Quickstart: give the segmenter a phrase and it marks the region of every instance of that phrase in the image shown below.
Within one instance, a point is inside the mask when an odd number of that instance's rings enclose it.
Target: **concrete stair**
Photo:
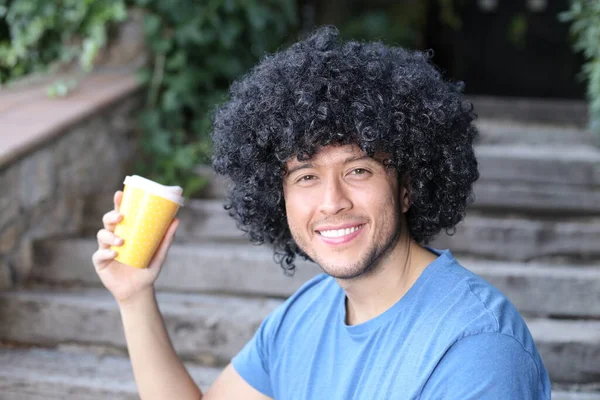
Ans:
[[[600,212],[600,148],[589,145],[547,145],[518,143],[509,145],[480,145],[475,148],[480,166],[481,179],[474,186],[477,208],[487,209],[492,208],[507,210],[520,210],[549,213],[562,212],[579,214]]]
[[[0,335],[3,339],[24,344],[36,344],[50,347],[62,343],[72,343],[101,346],[124,350],[126,345],[118,309],[111,296],[103,289],[90,288],[54,290],[39,289],[0,293],[0,318],[7,322],[0,329]],[[159,303],[176,350],[184,360],[200,362],[206,365],[222,366],[237,353],[250,338],[262,320],[284,300],[261,297],[246,297],[227,295],[168,293],[163,292],[158,295]],[[528,318],[527,323],[553,380],[568,383],[586,383],[599,381],[598,366],[600,362],[600,322],[587,320],[569,321],[540,318]]]
[[[89,350],[63,351],[39,348],[19,349],[0,348],[0,398],[4,400],[61,400],[65,399],[92,400],[118,399],[129,400],[139,399],[129,360],[124,356],[100,354]],[[216,378],[220,369],[187,364],[186,367],[198,385],[205,391]]]
[[[482,179],[475,186],[476,201],[454,236],[441,235],[431,245],[438,248],[450,248],[463,265],[485,278],[506,294],[524,315],[553,381],[553,400],[600,400],[600,153],[588,133],[576,127],[552,128],[485,119],[478,121],[483,138],[477,148]],[[97,245],[93,236],[100,227],[102,214],[112,206],[111,193],[87,210],[86,237],[37,240],[34,247],[35,263],[27,286],[0,295],[0,399],[64,399],[137,398],[124,341],[120,317],[115,302],[101,286],[90,260]],[[223,208],[224,181],[216,180],[207,191],[208,200],[191,200],[180,212],[181,226],[157,285],[159,303],[176,349],[201,387],[207,388],[227,362],[247,342],[265,316],[308,279],[321,271],[316,265],[299,260],[294,277],[285,276],[267,248],[250,245]]]
[[[28,344],[39,344],[52,347],[62,342],[106,346],[110,348],[125,349],[125,341],[119,312],[113,299],[106,290],[99,288],[83,288],[57,291],[44,289],[0,293],[0,317],[8,323],[0,327],[0,335],[3,339]],[[223,365],[237,353],[250,338],[261,322],[282,300],[217,295],[172,293],[158,293],[159,304],[176,351],[186,360],[201,361],[209,365]]]
[[[539,122],[524,124],[516,119],[496,119],[487,117],[477,118],[475,123],[480,133],[479,144],[487,145],[491,144],[506,145],[522,144],[529,145],[561,145],[565,146],[578,145],[598,145],[599,139],[591,131],[581,128],[587,124],[584,120],[582,124],[575,123],[550,125]]]
[[[600,394],[591,392],[563,391],[556,391],[552,390],[552,399],[555,400],[600,400]]]
[[[40,348],[24,349],[16,349],[0,348],[0,391],[2,400],[61,400],[66,399],[89,400],[102,400],[109,399],[130,400],[139,399],[129,361],[126,357],[114,355],[103,355],[96,352],[81,350],[74,351],[54,350]],[[190,374],[202,389],[206,390],[218,375],[221,369],[200,366],[187,362],[186,367]],[[574,392],[568,386],[552,391],[552,400],[600,400],[600,393]]]
[[[178,344],[182,355],[187,356],[194,354],[206,357],[209,353],[224,361],[239,350],[265,316],[304,282],[321,271],[316,265],[308,262],[299,262],[294,277],[284,276],[268,250],[257,246],[237,245],[235,252],[231,251],[231,245],[210,243],[193,246],[178,243],[172,247],[169,258],[157,282],[157,289],[173,293],[161,293],[160,301]],[[463,264],[489,281],[502,291],[526,316],[530,316],[529,325],[547,366],[554,379],[563,382],[592,382],[599,378],[594,369],[600,362],[600,322],[586,319],[600,314],[600,269],[593,267],[576,267],[487,261],[475,259],[463,259]],[[51,344],[60,337],[72,340],[82,336],[63,331],[79,324],[82,330],[91,330],[96,337],[89,343],[100,342],[119,347],[125,343],[109,332],[120,331],[120,320],[112,301],[105,291],[85,288],[99,284],[89,258],[96,245],[92,239],[49,241],[43,244],[45,259],[44,267],[35,268],[33,277],[41,282],[83,287],[72,292],[17,292],[0,296],[0,305],[7,313],[6,318],[21,313],[12,325],[13,334],[0,328],[0,336]],[[180,309],[183,321],[190,316],[187,309],[177,308],[178,301],[197,302],[194,311],[198,321],[214,320],[217,327],[206,328],[201,322],[191,323],[189,327],[205,330],[192,332],[192,338],[204,337],[201,341],[188,347],[177,325],[184,323],[176,315]],[[58,315],[68,307],[69,311],[57,333],[43,337],[23,335],[22,329],[36,321],[46,321],[47,316]],[[227,331],[241,342],[233,342],[227,338]],[[560,320],[548,319],[554,315],[570,318]],[[248,328],[234,323],[240,317]],[[244,280],[239,280],[240,268],[244,268]],[[102,325],[97,327],[89,324],[88,319]],[[202,347],[203,340],[209,340],[210,346]],[[209,334],[216,335],[222,340],[210,339]],[[235,319],[225,323],[222,316]],[[41,313],[35,317],[29,308]],[[115,310],[110,318],[107,313],[109,309]],[[99,314],[108,320],[100,323]],[[48,331],[42,327],[34,332]],[[20,323],[24,324],[21,329],[15,328]],[[218,326],[225,326],[221,334]]]
[[[193,245],[177,240],[170,250],[169,256],[156,284],[158,289],[170,291],[216,293],[284,298],[290,295],[306,281],[322,271],[315,263],[297,261],[295,276],[290,277],[283,274],[279,265],[273,261],[272,253],[265,247],[246,244],[237,244],[233,252],[231,244],[201,243]],[[600,315],[600,265],[574,266],[552,264],[492,261],[474,258],[461,258],[462,264],[489,281],[509,297],[521,311],[530,315],[547,316],[556,315],[578,318],[594,317]],[[95,251],[97,244],[94,239],[63,239],[40,242],[37,246],[37,254],[43,254],[43,263],[32,271],[32,278],[45,283],[91,286],[100,284],[91,262],[90,254]],[[240,280],[240,271],[243,267],[244,279]]]

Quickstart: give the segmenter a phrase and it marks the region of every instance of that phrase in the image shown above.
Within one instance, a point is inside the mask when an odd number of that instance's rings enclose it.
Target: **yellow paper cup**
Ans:
[[[119,210],[123,217],[115,228],[115,234],[123,240],[123,245],[118,247],[111,247],[117,254],[116,261],[138,268],[146,268],[175,216],[180,206],[183,206],[182,188],[178,186],[165,186],[140,176],[135,175],[125,177],[123,195]]]

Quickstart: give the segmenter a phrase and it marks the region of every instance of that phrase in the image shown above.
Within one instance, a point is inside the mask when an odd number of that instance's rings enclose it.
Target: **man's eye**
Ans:
[[[352,170],[352,174],[357,175],[363,175],[369,172],[365,169],[359,168]]]
[[[313,175],[304,175],[298,179],[298,182],[303,182],[310,181],[315,179],[315,176]]]

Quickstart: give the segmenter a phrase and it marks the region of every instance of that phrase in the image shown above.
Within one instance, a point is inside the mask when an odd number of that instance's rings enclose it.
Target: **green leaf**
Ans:
[[[249,1],[248,6],[246,10],[247,17],[250,24],[252,28],[259,31],[264,29],[267,23],[266,19],[266,15],[269,10],[264,8],[254,1]]]
[[[222,45],[226,50],[232,48],[235,42],[238,38],[242,31],[242,27],[240,23],[236,20],[232,20],[222,26],[220,32],[220,41]]]
[[[142,67],[136,71],[136,75],[139,82],[145,84],[150,82],[152,78],[152,71],[150,68],[146,67]]]
[[[145,131],[150,131],[157,127],[161,126],[161,115],[160,110],[156,109],[146,109],[141,112],[139,118],[140,124]]]
[[[188,198],[193,196],[198,193],[207,186],[209,182],[207,178],[199,176],[190,176],[185,182],[183,186],[185,196]]]
[[[144,16],[143,27],[144,32],[147,37],[153,37],[159,33],[161,28],[161,20],[158,15],[151,14],[147,14]]]
[[[223,4],[223,8],[225,12],[231,14],[237,11],[238,7],[235,0],[225,0]]]
[[[164,155],[168,155],[172,150],[170,143],[170,136],[168,132],[161,129],[155,129],[151,132],[153,133],[150,140],[150,148],[154,152]]]
[[[193,147],[188,145],[188,146],[181,147],[176,150],[173,161],[176,167],[181,168],[189,169],[195,167],[197,160],[195,156]]]
[[[187,53],[184,51],[180,49],[166,61],[166,68],[169,70],[178,70],[182,69],[186,66],[187,62]]]
[[[180,108],[181,104],[179,98],[179,94],[175,91],[171,90],[167,90],[163,95],[162,106],[165,112],[175,111]]]
[[[93,67],[93,64],[96,57],[101,46],[98,41],[90,38],[88,38],[83,41],[83,51],[80,57],[80,63],[83,68],[85,72],[90,72]]]
[[[166,53],[172,48],[173,44],[171,40],[160,37],[155,37],[157,38],[153,38],[150,42],[151,49],[156,53],[160,54],[164,54]]]
[[[152,82],[153,93],[146,95],[155,108],[140,111],[138,123],[140,143],[139,157],[135,161],[136,169],[152,179],[185,186],[186,193],[193,195],[207,182],[195,174],[194,169],[199,162],[209,162],[212,146],[210,139],[211,113],[215,106],[225,100],[229,84],[251,68],[264,52],[281,46],[285,37],[291,33],[297,23],[296,0],[205,0],[201,1],[181,0],[63,0],[56,2],[41,0],[10,0],[0,0],[0,17],[9,29],[10,40],[0,40],[0,83],[33,71],[44,71],[54,62],[66,63],[78,58],[85,71],[91,70],[98,55],[120,22],[125,20],[130,8],[143,9],[143,31],[149,59],[153,62],[138,70],[137,75],[148,91]],[[75,80],[56,81],[48,87],[48,95],[56,97],[69,94],[75,84]],[[149,68],[156,63],[156,70]]]

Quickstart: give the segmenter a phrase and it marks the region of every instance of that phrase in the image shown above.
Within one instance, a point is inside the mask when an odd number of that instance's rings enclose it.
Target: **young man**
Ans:
[[[550,399],[549,377],[526,325],[514,306],[487,282],[462,267],[448,250],[437,250],[424,245],[442,230],[451,231],[463,218],[478,172],[472,144],[477,135],[471,106],[462,98],[462,85],[444,81],[429,61],[429,55],[373,43],[340,42],[335,28],[325,27],[288,49],[268,57],[231,87],[230,100],[216,112],[214,124],[214,168],[233,182],[227,208],[252,241],[271,244],[284,270],[293,272],[296,255],[316,262],[325,272],[308,282],[265,320],[253,337],[203,397],[173,351],[154,297],[153,285],[179,222],[174,221],[148,270],[136,270],[116,262],[108,247],[115,242],[114,227],[119,220],[120,192],[115,195],[115,210],[104,215],[105,228],[98,233],[99,247],[93,258],[98,274],[119,302],[135,375],[142,399],[340,399]]]

